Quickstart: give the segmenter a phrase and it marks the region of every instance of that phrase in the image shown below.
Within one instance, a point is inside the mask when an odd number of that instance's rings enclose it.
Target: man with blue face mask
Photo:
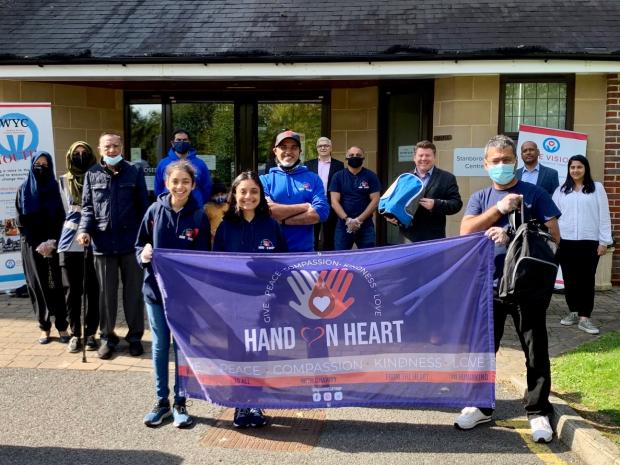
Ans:
[[[134,247],[139,226],[147,208],[147,191],[143,171],[124,160],[122,153],[123,142],[121,136],[115,133],[103,133],[99,140],[99,150],[102,157],[101,163],[93,165],[85,174],[82,197],[82,213],[77,238],[79,244],[87,247],[92,241],[95,271],[99,285],[100,330],[101,342],[99,353],[101,360],[110,358],[118,345],[119,339],[115,332],[117,309],[118,276],[120,271],[123,287],[123,306],[129,333],[124,337],[129,344],[129,351],[132,356],[140,356],[143,352],[141,341],[144,330],[144,303],[142,295],[143,273],[136,260]]]
[[[496,243],[495,254],[494,293],[493,305],[494,319],[495,351],[499,348],[507,315],[512,317],[526,359],[527,383],[526,410],[535,442],[551,442],[553,434],[549,421],[552,408],[549,399],[551,382],[546,323],[547,303],[540,303],[533,299],[523,299],[517,303],[505,302],[497,296],[497,284],[501,278],[509,237],[507,233],[508,214],[523,205],[525,220],[536,219],[547,227],[554,240],[559,244],[560,236],[557,218],[562,215],[547,192],[533,184],[518,180],[516,176],[516,150],[514,142],[507,136],[499,135],[492,138],[485,147],[484,165],[493,185],[472,194],[463,217],[460,230],[461,234],[485,231],[485,235]],[[471,429],[479,424],[491,421],[493,410],[473,406],[464,408],[455,422],[456,427],[464,430]]]
[[[206,164],[202,159],[198,158],[196,149],[192,147],[191,139],[188,132],[183,129],[178,129],[174,131],[167,155],[157,165],[154,187],[155,196],[158,196],[167,191],[165,184],[165,174],[167,166],[171,163],[183,159],[189,161],[196,171],[196,186],[192,192],[192,195],[199,205],[203,205],[209,200],[211,193],[211,187],[212,183],[209,169]]]

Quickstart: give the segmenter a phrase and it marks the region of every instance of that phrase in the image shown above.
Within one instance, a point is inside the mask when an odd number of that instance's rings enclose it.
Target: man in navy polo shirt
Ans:
[[[360,147],[352,146],[347,151],[346,158],[347,166],[345,170],[338,171],[334,175],[329,188],[332,209],[338,217],[335,231],[334,250],[347,250],[352,248],[355,243],[359,249],[374,247],[376,242],[375,228],[372,218],[379,201],[381,187],[379,179],[375,173],[363,167],[364,153]]]

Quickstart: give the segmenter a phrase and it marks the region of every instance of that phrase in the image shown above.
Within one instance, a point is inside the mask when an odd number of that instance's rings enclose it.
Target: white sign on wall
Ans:
[[[552,168],[558,171],[560,186],[564,183],[567,173],[567,163],[569,158],[574,155],[580,154],[586,156],[587,138],[587,134],[564,130],[546,128],[521,124],[519,127],[519,135],[517,145],[518,167],[522,167],[523,163],[520,156],[522,144],[527,141],[532,141],[536,143],[540,152],[540,163],[545,166]]]
[[[398,161],[401,162],[412,162],[413,160],[414,149],[414,145],[409,145],[405,146],[398,146]]]
[[[46,151],[54,158],[54,147],[50,103],[0,103],[0,290],[13,289],[25,283],[21,258],[19,232],[15,224],[16,217],[15,200],[17,191],[28,174],[33,154],[37,151]]]
[[[486,177],[487,173],[483,166],[484,152],[484,148],[454,148],[454,158],[453,163],[454,169],[453,174],[456,176],[462,176],[466,177],[479,176]]]

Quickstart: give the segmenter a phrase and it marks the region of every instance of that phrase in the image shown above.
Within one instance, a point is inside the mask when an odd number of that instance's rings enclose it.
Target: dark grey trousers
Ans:
[[[100,322],[100,331],[101,339],[111,346],[117,346],[119,339],[114,331],[116,323],[118,302],[119,272],[123,286],[123,306],[125,317],[128,327],[128,332],[125,338],[128,342],[141,340],[144,332],[144,304],[142,292],[143,271],[138,264],[134,253],[120,255],[95,255],[94,259],[95,269],[100,288],[99,300]]]

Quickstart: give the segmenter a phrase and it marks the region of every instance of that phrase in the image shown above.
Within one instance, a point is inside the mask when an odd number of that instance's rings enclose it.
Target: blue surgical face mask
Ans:
[[[189,151],[191,147],[191,143],[188,141],[178,141],[174,142],[174,148],[175,152],[181,154],[185,154]]]
[[[488,166],[488,174],[491,179],[496,183],[500,185],[504,185],[510,183],[514,179],[515,175],[515,164],[499,164],[495,165]]]
[[[217,204],[222,204],[226,202],[227,198],[226,194],[221,196],[215,196],[211,198],[214,203]]]
[[[122,154],[120,154],[114,157],[111,157],[104,155],[103,158],[104,163],[109,166],[114,166],[118,164],[123,158]]]

